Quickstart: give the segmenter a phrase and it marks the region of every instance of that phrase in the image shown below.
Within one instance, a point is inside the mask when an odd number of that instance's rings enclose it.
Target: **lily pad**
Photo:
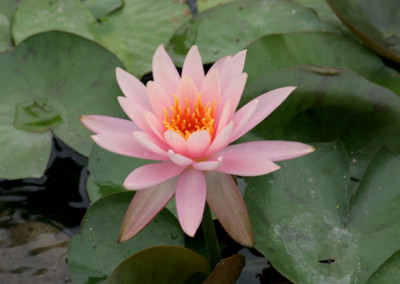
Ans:
[[[112,115],[120,110],[116,98],[120,93],[115,77],[115,67],[122,65],[115,56],[96,44],[74,35],[58,32],[51,32],[29,38],[11,52],[0,54],[0,83],[1,95],[0,111],[0,144],[2,148],[0,155],[0,178],[13,179],[28,177],[40,177],[44,172],[50,153],[52,140],[51,131],[68,145],[82,154],[87,156],[93,144],[90,138],[90,132],[79,122],[79,116],[83,114],[107,114]]]
[[[400,212],[398,208],[400,204],[400,190],[398,190],[400,165],[400,155],[383,148],[376,153],[358,186],[357,192],[352,197],[346,152],[340,142],[328,144],[315,144],[317,151],[304,157],[280,163],[281,169],[271,174],[251,179],[246,189],[245,199],[254,228],[256,241],[256,248],[268,258],[276,269],[295,283],[365,283],[372,274],[388,259],[399,250],[398,233],[400,229]]]
[[[248,47],[245,70],[248,74],[248,84],[254,81],[264,74],[286,68],[304,64],[348,68],[362,75],[366,78],[376,83],[389,88],[400,96],[400,73],[395,70],[385,66],[380,57],[358,42],[345,36],[332,33],[318,32],[300,32],[265,36]]]
[[[399,278],[400,280],[400,251],[398,251],[390,257],[387,261],[382,264],[379,268],[369,279],[367,283],[368,284],[392,283],[395,283]]]
[[[190,250],[182,247],[166,246],[157,246],[139,252],[122,262],[112,273],[107,280],[106,284],[114,284],[157,283],[164,284],[174,283],[178,284],[191,283],[201,283],[207,276],[210,272],[210,266],[208,261],[203,257]]]
[[[286,0],[255,0],[253,1],[243,1],[224,4],[205,11],[183,25],[178,29],[170,40],[167,48],[170,55],[178,64],[182,64],[185,56],[192,45],[198,45],[203,59],[203,63],[211,63],[223,56],[236,53],[259,38],[267,34],[284,33],[296,31],[335,31],[334,27],[321,21],[312,11],[292,1]]]
[[[19,4],[19,0],[4,0],[0,2],[0,52],[1,52],[13,49],[13,44],[11,40],[11,21],[14,14]]]
[[[176,219],[166,210],[161,211],[149,225],[133,238],[121,244],[117,242],[120,226],[126,210],[133,196],[133,192],[123,192],[109,195],[97,201],[90,207],[83,220],[82,225],[82,232],[74,237],[70,244],[68,251],[68,264],[72,278],[77,284],[82,283],[103,283],[115,268],[125,259],[131,255],[146,248],[158,245],[167,245],[184,246],[184,235]]]
[[[349,157],[350,174],[353,179],[359,180],[373,155],[380,146],[385,145],[396,151],[400,151],[400,98],[388,89],[372,83],[354,72],[340,68],[317,66],[300,66],[267,74],[249,86],[245,91],[242,104],[263,93],[275,88],[287,86],[298,86],[293,94],[266,119],[255,128],[246,136],[246,140],[260,140],[269,139],[302,141],[306,143],[328,141],[339,139],[343,141]]]
[[[96,19],[100,19],[105,16],[109,14],[122,7],[123,5],[123,0],[82,0],[83,4],[89,9]]]
[[[79,0],[37,0],[33,1],[23,1],[15,14],[13,20],[12,33],[14,40],[17,45],[28,37],[46,31],[60,31],[69,32],[90,39],[94,39],[89,29],[92,23],[96,21],[92,15]]]
[[[337,15],[348,27],[354,34],[368,45],[372,49],[379,54],[400,64],[400,2],[396,0],[379,1],[369,0],[327,0],[328,4]]]

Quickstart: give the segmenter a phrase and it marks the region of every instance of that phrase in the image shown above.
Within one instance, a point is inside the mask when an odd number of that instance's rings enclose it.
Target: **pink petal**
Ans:
[[[187,148],[188,156],[194,159],[201,158],[204,153],[210,145],[211,139],[210,135],[206,130],[202,130],[200,131],[196,131],[192,133],[189,137],[187,141]]]
[[[163,162],[161,163],[157,163],[145,165],[136,169],[128,175],[124,182],[124,187],[131,190],[138,190],[143,189],[154,186],[170,179],[180,174],[186,168],[184,167],[178,166],[170,162]]]
[[[186,75],[190,76],[193,80],[198,90],[199,89],[200,89],[202,82],[204,79],[204,70],[200,54],[197,47],[196,45],[192,46],[187,55],[184,62],[182,70],[182,78]]]
[[[253,231],[245,204],[236,184],[231,176],[215,172],[206,172],[207,188],[207,201],[212,210],[227,233],[238,243],[247,247],[254,247],[254,235]]]
[[[226,102],[229,97],[232,101],[231,112],[232,115],[236,109],[238,105],[244,89],[246,82],[247,78],[247,74],[245,73],[241,73],[238,77],[234,78],[228,85],[221,95],[221,100],[224,104]]]
[[[171,148],[169,151],[168,149],[168,154],[171,161],[177,165],[182,166],[188,166],[193,164],[194,162],[193,160],[182,155],[175,153]]]
[[[206,198],[206,180],[203,172],[192,168],[187,168],[181,175],[178,180],[175,198],[176,200],[176,204],[179,221],[184,232],[193,238],[202,220]]]
[[[182,109],[182,111],[184,111],[186,107],[186,100],[187,100],[192,111],[193,111],[194,107],[195,101],[197,101],[198,93],[198,91],[193,81],[189,76],[185,75],[186,76],[183,76],[181,80],[178,88],[178,92],[177,96],[179,100],[180,106]]]
[[[296,87],[285,87],[283,88],[275,89],[258,97],[244,106],[234,115],[233,119],[234,121],[238,120],[237,116],[239,116],[240,111],[245,108],[250,104],[252,104],[256,99],[258,102],[258,106],[253,115],[249,121],[244,127],[235,128],[234,133],[232,135],[232,142],[246,133],[258,124],[264,119],[282,103]]]
[[[265,158],[258,153],[248,153],[244,152],[240,153],[232,152],[226,153],[217,153],[223,157],[223,163],[216,171],[235,175],[246,176],[254,176],[263,175],[274,171],[279,169],[280,167],[271,161]]]
[[[116,70],[116,77],[119,85],[122,91],[126,97],[134,102],[134,104],[139,104],[143,109],[147,110],[151,110],[151,105],[148,97],[146,88],[143,83],[129,73],[122,69],[117,67]]]
[[[148,128],[154,135],[156,137],[161,141],[164,142],[165,140],[163,134],[164,130],[165,132],[165,127],[156,116],[152,113],[147,111],[144,114],[145,121],[147,122]]]
[[[134,236],[142,230],[165,206],[174,195],[176,188],[177,178],[175,178],[167,181],[141,191],[136,192],[125,214],[119,233],[118,242],[122,242],[126,241]]]
[[[227,62],[233,57],[231,56],[227,56],[223,57],[216,61],[211,67],[208,72],[209,72],[214,69],[219,69],[223,68],[223,67],[226,63]]]
[[[234,115],[232,119],[233,123],[234,122],[235,126],[230,139],[229,142],[231,142],[235,140],[240,137],[239,134],[248,126],[249,122],[254,115],[258,107],[259,101],[256,99],[254,99],[237,111]]]
[[[135,139],[131,133],[103,133],[92,136],[93,140],[101,147],[111,152],[122,155],[132,157],[153,160],[168,160],[168,156],[164,154],[161,155],[148,149],[144,147]]]
[[[242,50],[244,51],[241,51],[235,55],[229,60],[224,64],[220,66],[219,71],[220,78],[221,90],[225,90],[228,86],[232,80],[242,73],[243,71],[246,55],[247,50]]]
[[[158,83],[166,92],[169,95],[176,94],[178,87],[180,79],[179,74],[172,61],[164,49],[163,45],[160,45],[157,49],[153,57],[153,73],[154,81]]]
[[[202,100],[204,107],[209,102],[211,106],[215,100],[217,107],[221,104],[219,104],[221,91],[220,85],[219,74],[218,69],[213,69],[207,73],[200,90],[202,96]]]
[[[164,134],[164,137],[167,142],[169,146],[169,147],[173,149],[175,153],[178,153],[182,155],[186,155],[187,152],[186,147],[186,141],[181,135],[176,132],[171,130],[167,130]]]
[[[81,121],[88,129],[97,134],[100,133],[131,133],[135,131],[140,131],[139,127],[133,122],[129,120],[118,118],[106,116],[98,115],[82,115],[80,118]]]
[[[144,116],[144,112],[148,111],[138,104],[136,104],[131,100],[128,99],[124,97],[118,97],[118,100],[121,106],[124,111],[133,122],[142,130],[147,132],[150,130]]]
[[[168,156],[167,151],[167,150],[164,145],[161,145],[159,141],[154,138],[146,133],[142,132],[133,132],[132,135],[135,139],[143,148],[147,149],[152,152],[164,157]]]
[[[224,148],[230,143],[230,139],[232,132],[234,128],[234,123],[231,121],[228,125],[224,127],[216,137],[215,137],[210,146],[207,150],[204,155],[206,157],[210,156]]]
[[[232,101],[229,97],[224,104],[222,111],[219,113],[220,115],[216,123],[216,128],[215,135],[218,135],[221,131],[230,121],[232,113]]]
[[[174,105],[174,100],[172,94],[167,94],[164,89],[160,87],[157,83],[153,81],[149,81],[147,84],[147,89],[150,101],[155,114],[160,121],[164,121],[165,117],[164,110],[165,108],[168,112],[169,111],[169,107],[173,107]]]
[[[248,142],[239,144],[231,145],[219,152],[218,154],[229,153],[236,153],[241,156],[244,153],[250,153],[257,154],[269,160],[274,161],[281,161],[290,159],[302,156],[312,152],[316,149],[309,145],[297,142],[279,141],[256,141],[252,142]]]
[[[223,157],[219,156],[217,157],[213,157],[208,159],[204,161],[198,162],[194,164],[193,165],[194,168],[203,171],[213,171],[219,168],[221,165],[223,161]]]

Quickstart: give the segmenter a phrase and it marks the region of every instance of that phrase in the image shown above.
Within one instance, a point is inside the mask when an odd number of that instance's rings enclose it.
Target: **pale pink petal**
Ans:
[[[241,73],[229,83],[226,89],[224,89],[221,95],[221,103],[225,103],[229,97],[232,101],[231,112],[232,115],[236,109],[238,105],[244,89],[246,82],[247,78],[247,74],[245,73]]]
[[[193,112],[195,101],[197,101],[198,93],[198,91],[193,81],[189,76],[185,75],[186,76],[183,76],[180,82],[177,95],[182,111],[185,111],[186,106],[186,102],[188,102],[191,109]]]
[[[134,131],[139,131],[140,129],[135,123],[129,120],[118,118],[106,116],[98,115],[82,115],[80,118],[81,121],[88,129],[97,134],[102,133],[131,133]]]
[[[154,81],[158,83],[166,92],[167,94],[171,95],[177,92],[178,87],[180,79],[179,74],[172,61],[164,49],[163,45],[160,45],[157,49],[153,57],[153,73]]]
[[[122,91],[127,98],[131,100],[136,104],[139,104],[143,109],[147,110],[151,110],[151,105],[148,97],[146,88],[143,83],[129,73],[122,69],[117,67],[116,70],[116,77],[119,85]]]
[[[184,62],[182,70],[182,77],[186,75],[190,76],[193,80],[198,90],[199,89],[200,89],[202,82],[204,79],[204,70],[200,54],[197,47],[196,45],[192,46],[187,55]]]
[[[176,190],[177,178],[174,178],[141,191],[136,192],[125,214],[119,233],[118,242],[122,242],[126,241],[134,236],[142,230],[165,206],[173,196]]]
[[[180,224],[184,232],[193,238],[202,220],[206,198],[206,180],[203,172],[192,168],[187,168],[179,177],[175,196],[176,202],[176,206]]]
[[[214,139],[207,150],[204,155],[206,157],[210,156],[224,148],[230,143],[230,139],[232,132],[234,128],[234,123],[231,121],[228,125],[224,127],[221,131]]]
[[[157,139],[151,136],[144,132],[133,132],[132,135],[134,138],[142,147],[147,149],[152,152],[161,155],[159,156],[167,157],[168,155],[166,145],[162,145]]]
[[[187,152],[189,157],[195,159],[200,158],[204,153],[210,145],[211,139],[210,135],[206,130],[202,130],[200,131],[196,131],[192,133],[189,137],[187,141]]]
[[[232,113],[232,101],[229,97],[224,104],[222,111],[219,113],[219,117],[217,120],[216,124],[216,128],[215,135],[218,135],[222,130],[230,121]]]
[[[253,229],[251,225],[246,206],[234,180],[230,175],[213,172],[206,172],[207,188],[207,201],[212,210],[227,233],[238,243],[247,247],[253,247],[255,242],[254,237]]]
[[[224,64],[229,61],[232,57],[233,56],[225,56],[221,58],[214,63],[211,67],[208,72],[209,72],[214,69],[219,69],[223,68]]]
[[[280,167],[271,161],[265,158],[257,153],[248,153],[244,152],[240,153],[232,152],[226,153],[217,153],[223,157],[223,163],[216,171],[235,175],[244,176],[255,176],[262,175],[278,170]]]
[[[152,113],[147,111],[147,112],[144,113],[144,117],[147,123],[149,131],[150,129],[156,138],[157,137],[159,140],[164,142],[165,140],[163,134],[165,130],[165,127],[156,116]]]
[[[217,154],[230,153],[235,153],[241,155],[244,153],[252,153],[257,154],[269,160],[274,161],[281,161],[290,159],[302,156],[312,152],[316,149],[309,145],[297,142],[281,141],[256,141],[252,142],[248,142],[239,144],[231,145],[224,149]]]
[[[214,102],[215,100],[217,107],[217,108],[221,105],[219,104],[221,92],[220,84],[219,75],[218,69],[213,69],[207,73],[200,90],[202,98],[202,101],[204,106],[208,103],[210,103],[210,107]]]
[[[235,121],[237,115],[239,115],[239,112],[249,104],[256,100],[258,101],[258,105],[255,112],[249,121],[244,127],[239,128],[235,128],[234,132],[232,135],[232,141],[233,141],[240,137],[249,131],[258,124],[264,119],[282,103],[296,87],[285,87],[283,88],[275,89],[258,97],[243,107],[234,115],[233,120]]]
[[[178,175],[185,170],[185,167],[178,166],[170,162],[164,162],[160,163],[157,163],[145,165],[136,169],[128,175],[124,182],[124,187],[131,190],[139,190],[154,186],[170,179]]]
[[[153,160],[168,160],[168,156],[154,152],[144,147],[135,139],[131,133],[102,133],[97,135],[93,135],[92,137],[96,144],[105,149],[111,152],[122,155],[132,157]]]
[[[138,127],[144,131],[148,132],[150,130],[144,116],[144,114],[147,110],[140,105],[135,103],[131,100],[125,97],[118,97],[118,100],[121,106],[124,111],[128,116]]]
[[[168,112],[169,111],[169,107],[173,107],[174,106],[174,102],[173,95],[171,94],[167,94],[164,89],[160,87],[157,83],[153,81],[149,81],[147,84],[147,89],[150,101],[155,114],[159,120],[164,121],[165,117],[165,113],[164,110],[165,108]]]
[[[186,141],[181,135],[176,132],[171,130],[167,130],[164,134],[164,137],[167,142],[169,146],[169,147],[173,149],[175,153],[178,153],[182,155],[186,155],[187,151],[186,146]]]
[[[171,148],[169,151],[168,149],[168,154],[171,161],[177,165],[182,166],[188,166],[193,164],[194,162],[193,160],[189,158],[182,155],[175,153]]]
[[[220,78],[221,90],[225,90],[233,79],[235,78],[243,72],[246,54],[247,50],[242,50],[244,51],[241,51],[235,55],[229,60],[224,64],[220,66],[219,71]]]
[[[203,171],[212,171],[218,169],[221,165],[223,161],[223,157],[221,156],[216,156],[218,157],[213,157],[208,159],[204,161],[198,162],[192,165],[194,168]]]
[[[258,107],[259,103],[258,99],[254,99],[236,112],[233,117],[232,120],[234,122],[235,126],[233,131],[229,142],[231,142],[235,140],[240,137],[239,134],[248,126],[249,122],[254,115]]]

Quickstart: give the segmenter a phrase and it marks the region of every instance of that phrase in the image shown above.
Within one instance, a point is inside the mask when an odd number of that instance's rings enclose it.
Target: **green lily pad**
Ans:
[[[200,13],[208,9],[227,3],[236,1],[238,0],[197,0],[197,8],[199,13]]]
[[[179,28],[169,42],[167,49],[169,53],[178,64],[182,64],[185,56],[192,45],[198,45],[204,63],[211,63],[223,56],[236,53],[259,38],[267,34],[284,33],[296,31],[335,31],[334,27],[321,21],[312,11],[292,1],[286,0],[271,0],[267,1],[263,0],[255,0],[253,1],[243,1],[224,4],[208,10],[200,14]]]
[[[182,247],[166,246],[157,246],[139,252],[127,259],[118,266],[109,277],[106,282],[108,284],[114,284],[157,283],[164,284],[174,283],[178,284],[191,283],[201,283],[207,276],[210,272],[210,266],[208,261],[203,257],[190,250]]]
[[[400,64],[400,2],[396,0],[379,1],[369,0],[327,0],[328,4],[337,15],[348,27],[353,33],[372,49],[379,54]]]
[[[0,178],[13,179],[28,177],[40,177],[43,173],[47,164],[50,153],[52,140],[50,130],[70,147],[87,156],[93,144],[90,138],[90,131],[85,128],[79,120],[79,116],[83,114],[107,114],[112,115],[120,110],[116,97],[121,94],[115,79],[115,67],[122,65],[117,58],[103,48],[94,43],[74,35],[58,32],[51,32],[29,38],[11,52],[0,54],[0,87],[1,91],[0,116],[0,144],[3,148],[0,152],[0,160],[5,162],[0,163]]]
[[[158,245],[169,245],[184,246],[184,235],[177,221],[168,211],[164,210],[159,213],[152,222],[137,235],[131,239],[121,244],[117,242],[120,226],[126,210],[133,196],[133,192],[123,192],[104,197],[96,202],[90,207],[83,220],[82,225],[82,232],[74,237],[70,244],[68,251],[68,264],[72,278],[77,284],[82,283],[102,283],[121,262],[131,255],[146,248]]]
[[[0,3],[0,52],[4,52],[5,51],[10,50],[14,47],[13,46],[11,39],[11,21],[14,14],[19,4],[19,1],[15,0],[2,0]]]
[[[354,72],[340,68],[317,66],[300,66],[267,74],[249,86],[244,92],[242,104],[257,96],[275,88],[287,86],[295,86],[299,87],[270,116],[251,131],[244,139],[255,140],[276,139],[300,141],[307,143],[316,142],[326,142],[338,139],[342,140],[346,148],[349,158],[350,174],[353,179],[359,180],[370,160],[379,147],[385,145],[396,151],[400,151],[400,98],[388,89],[372,83]]]
[[[400,155],[383,148],[376,153],[358,186],[357,192],[352,196],[346,152],[342,145],[337,142],[328,144],[316,144],[316,151],[310,155],[280,163],[281,169],[271,174],[251,179],[246,190],[245,199],[254,228],[257,249],[264,254],[277,270],[296,283],[366,283],[367,279],[388,259],[399,249],[398,234],[400,227],[400,212],[398,208],[400,204],[400,190],[398,190],[400,165]]]
[[[23,1],[19,7],[13,18],[12,33],[14,40],[17,45],[28,37],[46,31],[61,31],[73,33],[89,39],[95,39],[89,29],[92,23],[97,20],[92,15],[79,0],[36,0],[34,1]]]
[[[369,279],[367,283],[368,284],[394,283],[399,279],[400,279],[400,251],[398,251],[390,257],[387,261],[382,264],[379,268]]]
[[[262,75],[285,68],[305,64],[348,68],[362,75],[371,81],[389,88],[400,96],[400,73],[384,65],[380,57],[371,51],[365,46],[345,36],[331,33],[319,32],[299,32],[294,33],[265,36],[248,47],[245,70],[248,74],[248,84],[252,83]]]
[[[105,16],[109,14],[122,7],[123,5],[123,0],[82,0],[83,4],[89,9],[96,19],[100,19]]]

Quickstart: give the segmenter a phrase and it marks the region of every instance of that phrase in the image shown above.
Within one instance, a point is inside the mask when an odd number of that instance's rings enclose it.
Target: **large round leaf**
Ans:
[[[396,0],[374,1],[376,0],[327,0],[332,9],[337,15],[349,28],[356,36],[362,40],[372,49],[383,56],[400,63],[400,2]]]
[[[335,31],[334,27],[319,20],[317,16],[310,10],[292,1],[286,0],[256,0],[252,1],[243,1],[224,4],[211,9],[207,10],[191,20],[178,29],[170,40],[168,50],[176,62],[181,64],[185,56],[192,45],[198,44],[204,63],[210,63],[228,54],[233,54],[239,51],[255,40],[267,34],[282,33],[297,31],[319,30],[320,31]]]
[[[316,144],[317,151],[304,157],[280,163],[282,169],[271,174],[251,179],[246,189],[245,199],[254,228],[256,241],[256,248],[265,255],[280,272],[296,283],[365,283],[378,267],[399,250],[398,233],[400,229],[400,191],[398,187],[400,180],[400,155],[383,148],[374,157],[364,175],[354,196],[351,196],[347,156],[341,144],[337,142],[330,144]]]
[[[108,277],[117,265],[132,254],[149,247],[157,245],[169,245],[184,246],[184,235],[176,219],[169,212],[165,210],[159,213],[153,221],[148,225],[137,235],[131,239],[121,244],[117,242],[120,226],[126,210],[133,196],[133,192],[123,192],[106,196],[93,204],[89,209],[82,222],[82,232],[74,237],[69,247],[68,254],[68,264],[72,278],[77,284],[82,283],[100,283]]]
[[[123,5],[123,0],[81,0],[83,3],[91,12],[96,18],[97,19],[99,19],[113,12],[118,9],[120,9]]]
[[[7,50],[11,50],[13,46],[11,39],[11,20],[17,7],[18,7],[19,1],[15,0],[2,0],[0,3],[0,52],[6,51]]]
[[[381,265],[377,271],[370,277],[367,283],[368,284],[394,283],[399,279],[400,279],[400,266],[399,268],[400,260],[400,250],[394,254],[385,262]]]
[[[139,252],[122,262],[112,273],[107,280],[106,284],[150,284],[155,283],[164,284],[174,283],[178,284],[193,283],[201,283],[207,276],[210,272],[210,265],[208,260],[192,251],[185,248],[172,246],[157,246]]]
[[[389,90],[372,83],[355,73],[345,69],[329,67],[309,66],[301,66],[267,74],[262,77],[247,88],[243,96],[243,103],[259,95],[275,88],[287,86],[294,86],[298,87],[288,99],[281,105],[265,120],[256,127],[246,138],[255,140],[272,139],[294,140],[306,142],[330,141],[341,138],[349,156],[351,178],[359,179],[372,156],[379,147],[385,144],[394,150],[400,151],[400,98]]]
[[[47,163],[51,147],[51,130],[66,143],[71,147],[81,153],[87,155],[93,144],[90,138],[91,132],[84,127],[79,120],[79,116],[83,114],[106,114],[113,115],[119,108],[116,97],[120,94],[115,77],[115,67],[122,65],[115,56],[94,43],[70,34],[54,32],[35,36],[26,40],[11,52],[0,54],[0,87],[1,91],[0,116],[0,144],[3,148],[0,152],[0,177],[10,179],[29,177],[40,177],[43,173]]]
[[[347,37],[333,33],[317,32],[300,32],[294,33],[265,36],[248,47],[245,69],[249,76],[247,82],[249,84],[257,79],[262,75],[285,68],[305,64],[348,68],[362,75],[368,79],[389,88],[395,92],[400,96],[400,73],[384,65],[380,57],[358,42]]]

